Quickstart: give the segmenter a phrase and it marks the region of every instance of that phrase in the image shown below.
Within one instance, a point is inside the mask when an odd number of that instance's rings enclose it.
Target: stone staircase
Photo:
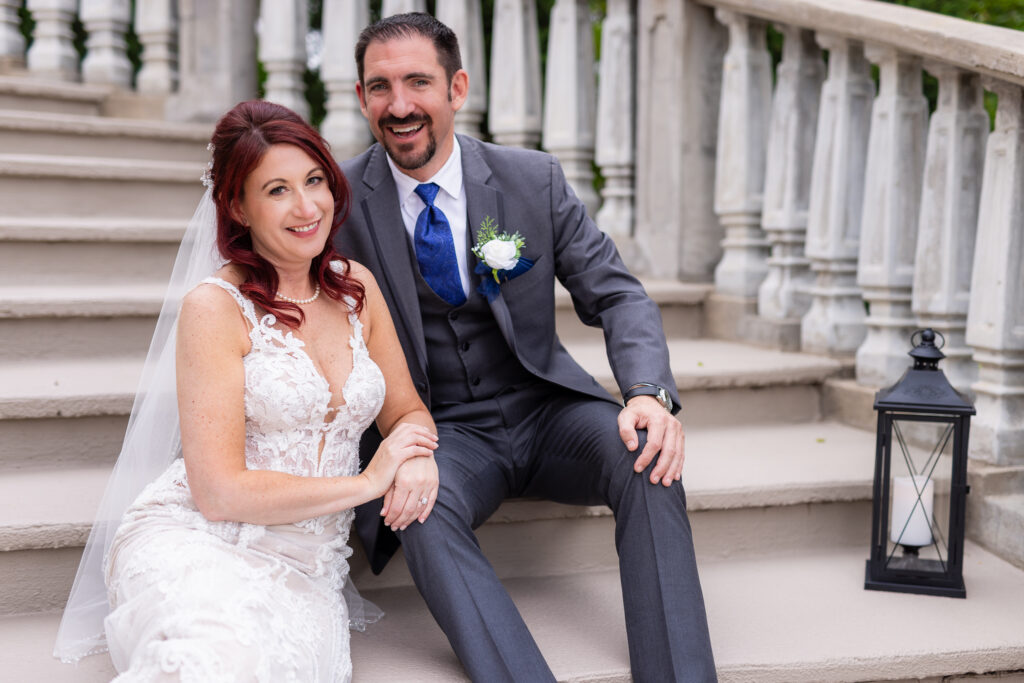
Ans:
[[[0,81],[0,681],[108,681],[114,672],[105,654],[69,667],[50,657],[59,617],[109,469],[119,449],[142,361],[179,238],[198,197],[208,128],[107,117],[103,89],[24,82],[14,76]],[[687,430],[687,462],[684,477],[715,653],[722,681],[862,681],[957,680],[985,673],[1011,681],[1024,666],[1024,571],[970,542],[964,566],[968,600],[863,591],[863,570],[868,551],[874,435],[869,393],[848,380],[850,366],[834,359],[770,350],[704,337],[709,287],[656,281],[644,283],[662,308]],[[630,680],[611,516],[605,508],[576,508],[525,499],[506,502],[479,532],[480,542],[512,594],[560,681],[607,683]],[[352,575],[360,589],[389,613],[381,623],[352,638],[356,681],[449,681],[466,679],[398,557],[380,576],[372,576],[357,546]],[[606,386],[614,390],[599,331],[580,326],[562,292],[557,325],[575,357]],[[1012,520],[1014,490],[1004,477],[992,477],[989,488],[995,495],[984,513]],[[991,548],[1023,543],[1007,521],[1004,541],[985,541]],[[972,486],[988,483],[984,468],[973,468]]]

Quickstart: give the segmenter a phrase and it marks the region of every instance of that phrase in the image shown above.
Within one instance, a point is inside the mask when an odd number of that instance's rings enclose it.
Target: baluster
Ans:
[[[135,2],[135,29],[142,47],[142,67],[137,75],[136,88],[141,93],[151,93],[164,94],[173,92],[177,88],[178,76],[178,60],[177,37],[178,22],[176,4],[173,0],[148,0]]]
[[[327,92],[326,115],[321,127],[321,132],[331,145],[334,155],[339,159],[346,159],[357,155],[365,150],[374,140],[360,109],[359,100],[354,87],[359,76],[353,55],[359,33],[369,22],[369,0],[323,0],[323,58],[320,71]]]
[[[81,0],[80,17],[87,33],[86,48],[86,55],[82,62],[82,77],[85,82],[130,87],[133,68],[127,57],[125,36],[131,16],[130,0]]]
[[[303,77],[307,59],[305,40],[309,25],[308,9],[305,0],[277,0],[273,2],[260,2],[260,29],[259,56],[266,70],[265,99],[288,107],[305,119],[309,118],[309,105],[305,97]]]
[[[18,10],[22,4],[21,0],[0,0],[0,70],[9,67],[20,68],[24,66],[24,59],[25,41],[19,29],[19,23]]]
[[[482,137],[482,124],[487,104],[487,88],[485,64],[483,23],[480,0],[436,0],[436,18],[451,28],[458,37],[463,68],[469,76],[469,92],[466,100],[455,119],[455,128],[457,132],[473,136],[478,138]]]
[[[257,12],[255,0],[179,0],[179,66],[180,80],[178,92],[169,99],[166,109],[168,118],[175,120],[214,121],[239,101],[253,98],[256,93],[256,58],[255,27]]]
[[[27,6],[36,23],[32,44],[27,53],[27,67],[35,75],[58,78],[63,80],[74,81],[79,80],[78,55],[72,44],[73,35],[71,26],[77,7],[77,0],[28,0]]]
[[[494,8],[489,105],[490,131],[495,142],[502,145],[535,148],[540,141],[541,125],[541,87],[536,6],[534,0],[496,0]]]
[[[777,79],[768,138],[762,227],[772,246],[771,257],[767,260],[768,274],[758,291],[758,316],[768,320],[798,322],[811,305],[807,291],[813,280],[804,251],[814,147],[822,85],[825,78],[825,65],[812,31],[789,25],[779,27],[784,36],[783,56],[777,70]]]
[[[382,0],[381,7],[381,16],[386,17],[401,13],[414,12],[426,12],[426,0]],[[358,25],[360,30],[365,25]]]
[[[939,80],[938,107],[931,119],[926,157],[913,286],[913,310],[921,327],[932,327],[945,337],[943,370],[952,385],[962,392],[971,394],[971,384],[977,379],[977,368],[965,339],[967,317],[985,150],[989,129],[989,117],[983,106],[983,94],[979,75],[938,63],[926,63],[925,67]]]
[[[721,256],[722,229],[714,212],[715,151],[723,58],[727,42],[727,30],[715,20],[713,10],[690,0],[638,0],[637,95],[637,138],[636,223],[634,232],[637,254],[630,266],[646,275],[708,283]]]
[[[813,162],[806,249],[816,281],[810,292],[812,299],[811,307],[801,322],[801,347],[807,351],[834,354],[854,353],[865,337],[863,301],[856,283],[856,275],[867,147],[874,87],[861,42],[819,33],[818,43],[829,51],[828,76],[823,86]]]
[[[543,148],[558,158],[569,183],[592,217],[599,207],[599,199],[593,187],[593,166],[596,105],[594,74],[595,59],[593,43],[593,29],[590,19],[588,0],[556,0],[550,17],[543,131]]]
[[[880,86],[873,108],[866,168],[860,239],[859,267],[857,281],[869,306],[869,314],[865,322],[867,334],[856,355],[856,379],[862,384],[885,386],[895,383],[908,367],[907,351],[916,323],[910,306],[928,122],[928,104],[922,92],[921,59],[888,47],[869,46],[866,52],[869,59],[879,66]]]
[[[978,380],[973,386],[976,396],[977,418],[972,422],[971,456],[993,463],[1024,465],[1024,204],[1021,199],[1021,189],[1024,185],[1024,89],[1018,84],[986,79],[985,86],[999,95],[995,129],[988,138],[979,210],[977,243],[986,247],[975,249],[966,341],[974,350],[974,358],[978,363]]]
[[[717,10],[716,17],[729,28],[730,42],[724,61],[718,136],[718,161],[715,184],[715,211],[725,231],[722,259],[715,270],[716,293],[745,298],[756,297],[760,285],[767,273],[766,261],[768,244],[760,227],[765,175],[766,145],[772,97],[771,64],[766,45],[766,23],[751,17],[726,10]]]
[[[605,180],[601,193],[601,207],[595,218],[598,227],[616,241],[619,250],[627,261],[633,260],[634,194],[633,188],[635,131],[634,112],[636,94],[634,77],[635,69],[635,42],[634,21],[635,3],[631,0],[609,0],[601,34],[601,53],[597,119],[596,150],[595,160]]]

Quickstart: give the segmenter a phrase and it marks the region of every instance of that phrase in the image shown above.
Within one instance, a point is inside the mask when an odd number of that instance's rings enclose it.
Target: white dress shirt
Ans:
[[[426,182],[436,183],[440,188],[433,204],[443,212],[451,228],[463,291],[468,295],[470,290],[470,282],[467,252],[467,205],[463,182],[463,176],[461,160],[461,149],[457,138],[453,137],[454,144],[450,157],[438,172]],[[415,192],[415,188],[421,183],[403,172],[395,165],[390,156],[386,155],[396,186],[404,225],[412,243],[414,244],[415,225],[418,217],[427,205]]]

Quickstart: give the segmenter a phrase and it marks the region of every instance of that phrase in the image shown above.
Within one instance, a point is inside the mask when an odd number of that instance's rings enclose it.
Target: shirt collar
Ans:
[[[444,191],[457,200],[461,196],[463,184],[463,178],[461,158],[461,149],[457,136],[453,136],[453,145],[451,153],[448,159],[435,175],[426,181],[435,183]],[[406,174],[396,166],[390,156],[386,154],[386,158],[395,182],[400,204],[404,204],[414,192],[420,181]]]

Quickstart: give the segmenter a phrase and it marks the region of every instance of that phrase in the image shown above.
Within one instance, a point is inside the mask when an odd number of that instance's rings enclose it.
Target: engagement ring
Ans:
[[[428,502],[428,498],[426,497],[424,497],[419,500],[420,505],[426,505]]]

